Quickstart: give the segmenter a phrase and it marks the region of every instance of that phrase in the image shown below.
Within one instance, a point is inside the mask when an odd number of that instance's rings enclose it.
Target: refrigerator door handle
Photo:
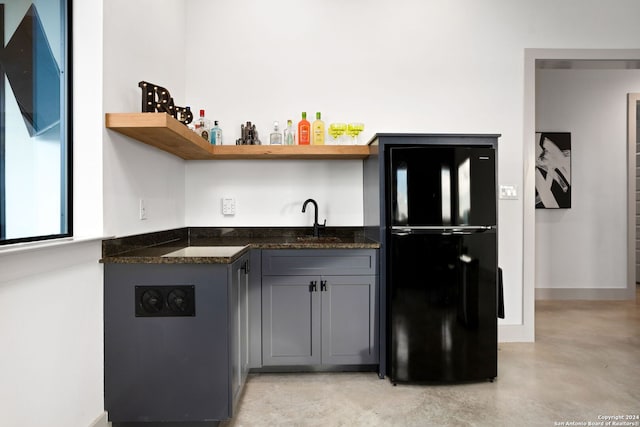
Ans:
[[[475,233],[480,233],[492,230],[495,230],[495,226],[391,226],[391,234],[399,236],[405,236],[413,234],[438,234],[449,235],[453,234],[464,235],[469,235]]]

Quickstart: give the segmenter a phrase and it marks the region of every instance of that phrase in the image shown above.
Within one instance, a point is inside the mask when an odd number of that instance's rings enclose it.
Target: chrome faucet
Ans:
[[[313,229],[313,236],[315,237],[319,237],[320,231],[320,229],[324,229],[326,225],[326,219],[324,220],[324,224],[320,225],[318,222],[318,207],[316,201],[312,199],[307,199],[304,203],[302,208],[302,212],[304,213],[308,204],[312,203],[315,209]]]

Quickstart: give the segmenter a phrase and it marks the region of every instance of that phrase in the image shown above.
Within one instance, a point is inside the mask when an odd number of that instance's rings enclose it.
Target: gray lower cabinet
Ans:
[[[376,276],[324,276],[325,290],[321,292],[322,297],[321,301],[322,317],[321,329],[322,341],[322,363],[338,365],[359,364],[378,364],[378,357],[376,309]]]
[[[318,277],[312,276],[263,276],[263,317],[262,321],[263,341],[263,365],[315,365],[321,362],[320,340],[321,304],[320,294],[310,289],[312,281],[318,282]]]
[[[373,250],[264,250],[262,257],[262,366],[331,365],[366,365],[378,363],[378,349],[377,282],[376,277],[377,251]],[[311,272],[317,274],[300,274]]]
[[[140,422],[179,423],[186,426],[190,423],[228,419],[234,414],[248,370],[248,297],[249,267],[247,254],[231,264],[105,264],[104,303],[104,357],[105,407],[114,426]]]

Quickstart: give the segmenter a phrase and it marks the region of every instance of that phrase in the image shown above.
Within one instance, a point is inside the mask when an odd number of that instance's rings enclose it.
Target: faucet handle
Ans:
[[[320,224],[316,222],[314,222],[313,229],[313,233],[314,237],[319,237],[320,233],[320,229],[321,230],[325,229],[326,225],[326,219],[325,219],[323,224]]]

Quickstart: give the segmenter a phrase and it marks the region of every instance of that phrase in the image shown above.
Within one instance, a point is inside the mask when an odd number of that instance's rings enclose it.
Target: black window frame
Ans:
[[[5,106],[7,89],[5,83],[5,70],[0,60],[0,102],[4,103],[0,107],[0,246],[17,243],[32,242],[72,237],[73,232],[73,90],[72,7],[72,0],[51,0],[60,2],[61,12],[61,32],[60,36],[62,52],[61,57],[63,62],[60,75],[62,104],[60,110],[61,139],[64,138],[60,161],[63,178],[61,186],[61,204],[60,233],[54,234],[29,236],[6,239],[6,206],[5,191],[6,185],[5,150],[6,146],[5,123]],[[5,5],[3,1],[0,5],[0,49],[5,49],[6,42],[4,32],[5,21],[4,10]]]

